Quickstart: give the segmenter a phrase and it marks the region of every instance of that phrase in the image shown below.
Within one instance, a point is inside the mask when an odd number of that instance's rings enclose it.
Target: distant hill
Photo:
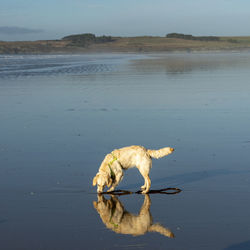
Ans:
[[[167,38],[176,38],[188,40],[205,41],[220,41],[220,38],[216,36],[197,36],[189,35],[178,33],[171,33],[166,35]]]
[[[115,40],[110,36],[108,36],[102,35],[104,36],[97,37],[93,34],[89,33],[84,33],[86,34],[80,34],[67,36],[62,38],[62,40],[66,41],[70,41],[71,42],[67,45],[70,46],[82,46],[84,47],[93,44],[98,43],[102,43],[111,42]]]
[[[79,34],[66,36],[59,40],[24,41],[14,42],[8,42],[0,41],[0,54],[35,54],[58,53],[81,53],[104,52],[138,52],[142,53],[147,52],[161,52],[184,51],[190,52],[195,51],[236,50],[243,50],[250,49],[250,37],[226,37],[204,36],[197,36],[175,33],[167,34],[165,37],[153,36],[125,37],[99,36],[89,33]]]

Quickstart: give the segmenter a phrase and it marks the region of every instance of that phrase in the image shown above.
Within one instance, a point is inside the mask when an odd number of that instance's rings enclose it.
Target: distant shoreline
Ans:
[[[135,53],[146,53],[169,52],[195,52],[218,51],[237,51],[250,50],[250,36],[240,37],[217,37],[213,40],[200,40],[208,37],[196,37],[184,35],[175,37],[168,36],[164,37],[149,36],[131,37],[114,37],[108,36],[96,37],[92,34],[84,34],[80,35],[74,35],[66,37],[60,40],[23,41],[10,42],[0,41],[0,54],[56,54],[63,53],[61,54],[82,53],[108,53],[112,52]]]

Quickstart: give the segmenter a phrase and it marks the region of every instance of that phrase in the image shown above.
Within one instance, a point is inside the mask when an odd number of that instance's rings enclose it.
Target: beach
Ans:
[[[249,81],[250,52],[199,52],[193,53],[177,52],[173,53],[116,53],[28,55],[0,55],[0,186],[1,205],[0,210],[0,231],[1,247],[6,250],[23,249],[65,250],[70,249],[195,249],[199,250],[218,249],[250,249],[250,202],[249,198],[250,174],[250,132],[250,88]],[[113,197],[109,195],[97,196],[96,187],[92,187],[92,181],[105,155],[114,149],[131,145],[142,145],[151,150],[169,146],[175,148],[174,153],[158,160],[154,159],[150,174],[152,189],[177,188],[182,191],[174,195],[160,194],[133,194]],[[143,179],[137,169],[128,169],[118,189],[137,191],[143,183]],[[136,221],[141,225],[137,235],[132,222],[130,229],[123,230],[126,220]],[[141,226],[146,220],[140,213],[141,208],[147,216],[147,225]]]

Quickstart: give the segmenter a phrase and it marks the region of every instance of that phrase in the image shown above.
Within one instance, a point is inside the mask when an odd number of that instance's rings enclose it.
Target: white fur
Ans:
[[[106,155],[99,169],[99,171],[93,179],[93,186],[97,185],[97,192],[99,193],[103,192],[105,186],[112,187],[107,191],[113,191],[123,178],[123,170],[125,170],[133,167],[137,167],[143,177],[145,182],[141,189],[143,190],[142,193],[148,193],[151,185],[151,181],[149,177],[149,173],[152,166],[152,162],[151,157],[156,158],[160,158],[172,153],[174,149],[170,147],[166,147],[158,150],[153,150],[147,149],[141,146],[131,146],[118,149],[116,149],[109,154]]]

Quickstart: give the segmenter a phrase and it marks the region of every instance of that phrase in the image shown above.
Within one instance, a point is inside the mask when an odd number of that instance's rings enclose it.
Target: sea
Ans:
[[[121,249],[222,250],[250,250],[250,52],[204,52],[180,53],[174,52],[156,54],[112,53],[61,55],[0,55],[0,245],[3,250],[46,250]],[[130,191],[130,193],[121,193],[98,195],[92,181],[104,157],[114,149],[131,145],[141,145],[149,149],[157,149],[170,146],[176,149],[172,154],[160,159],[154,159],[150,175],[153,190],[170,189],[145,195],[136,193],[144,181],[137,168],[128,169],[117,189]]]

